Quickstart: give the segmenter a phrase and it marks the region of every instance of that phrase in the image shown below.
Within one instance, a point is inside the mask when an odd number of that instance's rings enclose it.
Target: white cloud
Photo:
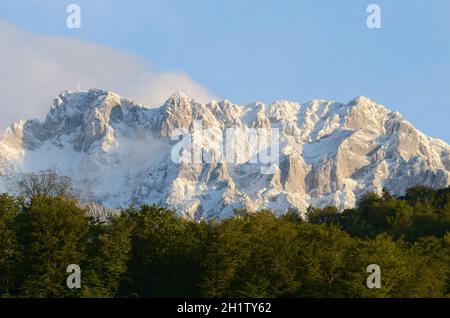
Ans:
[[[207,90],[181,72],[159,72],[152,70],[148,62],[132,54],[95,44],[67,38],[43,36],[17,28],[0,20],[0,131],[19,119],[41,118],[46,114],[54,96],[67,89],[75,90],[78,86],[82,89],[99,88],[110,90],[150,106],[160,106],[174,91],[182,91],[191,97],[203,101],[211,100],[212,96]]]

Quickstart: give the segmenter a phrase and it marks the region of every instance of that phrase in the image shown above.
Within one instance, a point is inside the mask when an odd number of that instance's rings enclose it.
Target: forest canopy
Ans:
[[[385,190],[381,196],[370,192],[362,197],[355,208],[339,212],[335,207],[319,208],[310,207],[304,218],[295,212],[278,215],[270,211],[249,212],[244,210],[237,211],[234,217],[222,220],[207,220],[193,221],[180,217],[173,211],[155,206],[129,207],[106,222],[89,217],[87,211],[72,195],[68,196],[66,180],[51,179],[61,191],[40,191],[35,184],[49,184],[33,175],[33,182],[24,185],[25,195],[16,197],[6,194],[0,195],[0,297],[446,297],[450,295],[450,188],[436,190],[420,186],[409,189],[403,197],[393,197]],[[67,274],[66,269],[69,264],[78,264],[81,269],[81,288],[69,289],[66,285]],[[381,269],[381,288],[369,289],[366,285],[368,264],[378,264]]]

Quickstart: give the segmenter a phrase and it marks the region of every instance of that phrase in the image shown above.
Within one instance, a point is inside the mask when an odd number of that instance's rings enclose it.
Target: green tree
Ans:
[[[423,272],[424,270],[423,276],[430,276],[424,278],[424,282],[428,285],[421,289],[428,290],[428,297],[433,292],[439,296],[445,295],[450,297],[450,232],[442,238],[439,238],[432,236],[420,238],[417,242],[415,242],[412,248],[415,255],[419,255],[425,260],[422,266]]]
[[[0,296],[10,296],[14,291],[15,276],[14,269],[20,258],[20,255],[15,232],[13,228],[13,224],[16,217],[20,210],[19,206],[14,198],[5,194],[1,194],[0,197]]]
[[[307,210],[306,214],[306,218],[310,223],[315,224],[319,224],[323,223],[328,224],[339,224],[341,215],[339,211],[336,207],[332,206],[329,206],[322,209],[310,207]]]
[[[86,249],[89,221],[85,211],[77,207],[76,201],[59,197],[54,198],[41,196],[31,198],[29,202],[24,205],[23,212],[19,214],[17,228],[18,239],[23,257],[18,274],[20,279],[20,295],[28,297],[58,297],[78,295],[78,291],[68,289],[66,285],[67,274],[66,269],[68,265],[75,264],[82,265],[86,257]]]
[[[144,206],[139,210],[132,209],[127,212],[134,225],[132,236],[132,250],[128,268],[127,276],[119,292],[120,294],[135,297],[179,297],[198,296],[200,279],[202,272],[200,266],[209,238],[209,226],[204,223],[195,223],[176,216],[175,212],[154,206]]]
[[[371,240],[367,240],[361,241],[353,256],[348,269],[351,274],[351,278],[347,282],[352,297],[393,297],[397,298],[402,297],[443,297],[446,274],[439,265],[439,262],[432,261],[432,258],[423,256],[411,249],[409,245],[401,240],[394,241],[388,234],[382,234]],[[376,264],[380,266],[381,272],[381,288],[368,289],[366,282],[369,273],[366,272],[367,266],[371,264]]]
[[[94,223],[91,225],[90,240],[87,251],[88,255],[83,273],[83,297],[115,297],[127,270],[127,263],[131,256],[131,236],[133,229],[133,225],[126,214],[122,214],[112,218],[111,223]]]
[[[299,269],[302,283],[301,289],[298,290],[297,296],[302,297],[346,297],[348,294],[345,288],[348,277],[348,263],[353,260],[349,257],[355,245],[355,241],[346,233],[342,231],[336,226],[328,226],[324,224],[319,225],[305,224],[300,225],[298,229],[299,237],[299,255],[296,266]]]
[[[278,218],[267,210],[252,214],[247,214],[242,218],[234,218],[222,221],[218,227],[216,236],[211,245],[205,263],[205,273],[202,285],[203,296],[210,297],[274,297],[293,296],[300,285],[296,264],[299,245],[297,239],[296,222],[292,222],[289,218]]]
[[[410,229],[413,224],[414,220],[414,209],[407,202],[400,200],[390,199],[384,203],[384,208],[391,212],[386,214],[389,231],[388,231],[393,237],[397,239],[410,232]]]

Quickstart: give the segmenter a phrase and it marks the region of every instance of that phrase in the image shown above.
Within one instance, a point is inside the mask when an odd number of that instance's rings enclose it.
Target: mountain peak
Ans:
[[[375,102],[369,98],[361,95],[362,96],[358,96],[351,101],[350,104],[355,105],[360,105],[362,106],[374,104]]]
[[[104,104],[113,101],[120,102],[121,96],[113,92],[100,89],[90,89],[86,91],[74,91],[66,90],[62,92],[55,98],[54,98],[50,112],[60,111],[62,108],[64,111],[73,110],[83,110],[87,108],[93,107],[98,108],[104,106]]]
[[[368,110],[377,109],[384,110],[385,112],[389,112],[391,111],[384,106],[385,105],[380,104],[373,100],[365,96],[359,96],[351,100],[348,104],[349,106]]]
[[[178,91],[174,93],[169,97],[169,101],[170,99],[175,100],[185,100],[189,101],[190,100],[188,96],[184,93],[182,91]]]
[[[0,186],[3,176],[52,168],[72,178],[76,186],[84,191],[86,199],[111,207],[154,203],[175,209],[184,215],[203,217],[210,215],[224,217],[232,214],[232,210],[245,204],[258,209],[270,208],[282,213],[291,207],[304,212],[309,205],[321,207],[334,204],[341,209],[354,206],[357,199],[367,191],[380,191],[384,187],[398,195],[408,188],[419,183],[437,188],[450,185],[450,146],[427,138],[396,113],[361,95],[345,105],[332,101],[316,100],[303,104],[281,101],[264,106],[261,102],[245,106],[225,101],[204,104],[190,100],[188,96],[180,92],[173,94],[162,107],[153,109],[140,106],[112,92],[96,89],[86,91],[63,91],[55,100],[54,105],[43,123],[28,121],[12,126],[0,141]],[[181,129],[186,132],[199,119],[206,128],[216,128],[224,134],[229,127],[243,128],[240,136],[243,149],[255,151],[250,138],[254,128],[279,128],[279,152],[275,153],[276,165],[280,170],[278,176],[261,174],[262,162],[227,163],[220,178],[211,177],[220,162],[197,164],[180,164],[171,160],[173,144],[172,135]],[[205,151],[220,149],[219,139],[204,138],[199,145]]]
[[[160,109],[164,112],[170,112],[171,109],[191,109],[190,105],[191,101],[187,95],[180,91],[173,93],[166,101]]]

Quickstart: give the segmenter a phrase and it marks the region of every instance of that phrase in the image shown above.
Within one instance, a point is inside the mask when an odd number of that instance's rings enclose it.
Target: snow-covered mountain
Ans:
[[[365,97],[359,97],[346,104],[316,99],[304,105],[281,100],[269,105],[261,103],[240,106],[226,100],[202,104],[180,93],[172,95],[162,107],[151,109],[121,97],[115,93],[99,90],[90,90],[86,92],[64,92],[57,97],[44,121],[31,120],[18,122],[9,127],[0,139],[0,191],[12,191],[19,173],[52,169],[72,178],[84,201],[93,202],[114,208],[135,204],[152,203],[177,209],[180,214],[194,218],[226,217],[232,214],[234,208],[244,207],[251,210],[267,208],[282,212],[292,208],[302,212],[310,205],[318,206],[335,205],[341,209],[354,206],[357,199],[366,191],[380,191],[384,186],[395,194],[401,194],[409,187],[420,184],[438,188],[450,185],[450,146],[443,141],[428,137],[416,129],[400,115]],[[177,162],[173,160],[175,148],[181,141],[170,136],[182,129],[193,133],[192,142],[202,149],[219,149],[220,138],[195,138],[195,125],[200,124],[205,128],[211,128],[219,135],[226,135],[226,128],[240,128],[244,147],[251,155],[234,162],[214,158],[208,162]],[[250,160],[255,153],[250,135],[252,128],[266,129],[271,137],[278,130],[280,144],[277,160],[271,167],[271,173],[263,172],[262,162]]]

